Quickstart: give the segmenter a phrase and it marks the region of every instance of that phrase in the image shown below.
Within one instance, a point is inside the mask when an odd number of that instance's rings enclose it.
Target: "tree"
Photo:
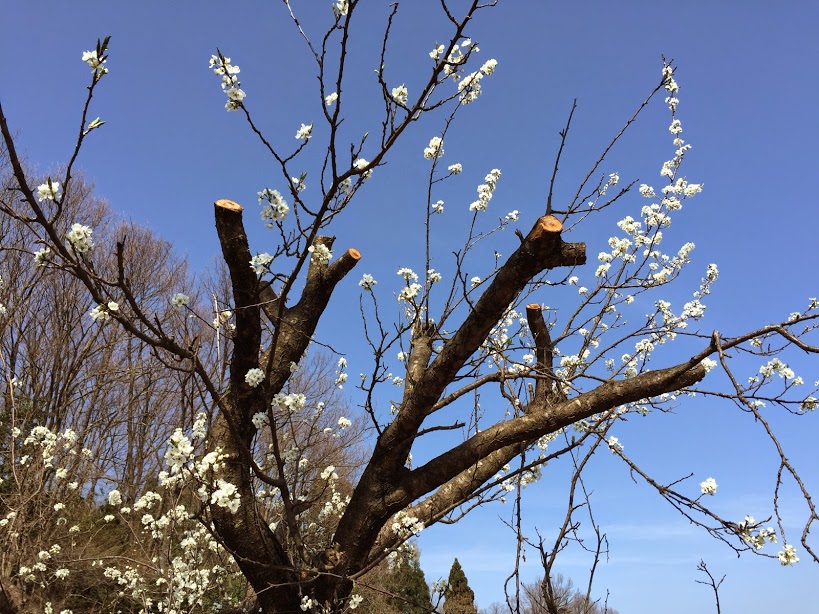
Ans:
[[[477,609],[474,603],[474,593],[469,586],[466,576],[456,556],[450,571],[445,594],[445,601],[443,610],[445,614],[477,614]]]
[[[580,590],[576,589],[572,580],[559,573],[550,579],[542,578],[536,581],[524,583],[522,589],[524,606],[521,611],[527,614],[617,614],[617,610],[613,609],[606,603],[588,598]]]
[[[490,84],[497,62],[480,60],[469,36],[470,22],[493,3],[469,2],[457,16],[442,2],[442,20],[451,31],[431,52],[430,76],[409,87],[389,71],[390,37],[399,6],[389,9],[376,77],[382,121],[363,136],[345,133],[344,90],[349,44],[361,2],[340,0],[321,24],[325,35],[311,40],[295,14],[292,19],[316,64],[321,123],[303,124],[287,141],[265,137],[231,60],[218,50],[210,61],[227,97],[226,108],[243,116],[282,176],[277,186],[259,192],[263,220],[274,233],[261,254],[251,248],[240,203],[220,198],[213,206],[219,241],[230,279],[231,297],[217,301],[213,320],[191,312],[183,292],[172,295],[179,319],[189,319],[190,328],[171,330],[157,314],[168,308],[139,295],[129,259],[131,239],[124,233],[105,243],[87,221],[70,218],[63,204],[78,193],[74,165],[85,141],[98,135],[103,122],[85,117],[96,90],[108,79],[108,38],[82,56],[92,71],[75,151],[60,177],[34,177],[22,164],[8,119],[0,107],[0,125],[16,183],[2,213],[22,223],[28,234],[24,243],[44,246],[37,257],[66,273],[90,295],[96,326],[123,329],[163,363],[158,369],[183,375],[214,410],[212,419],[172,434],[163,456],[168,466],[160,481],[172,496],[201,502],[197,517],[243,573],[264,612],[338,611],[359,605],[356,583],[425,526],[458,519],[464,512],[536,479],[546,461],[577,456],[578,473],[594,453],[606,449],[690,520],[737,549],[756,551],[779,534],[783,550],[772,556],[789,565],[798,560],[773,499],[777,530],[751,519],[730,520],[709,509],[704,498],[716,493],[716,482],[706,479],[693,494],[675,481],[661,482],[627,456],[615,434],[632,416],[664,411],[691,392],[728,399],[766,426],[761,403],[775,404],[799,415],[817,407],[816,391],[800,392],[802,381],[785,362],[790,351],[816,352],[817,301],[771,325],[729,336],[694,331],[719,272],[709,265],[686,305],[675,308],[662,292],[672,284],[686,283],[692,244],[663,252],[673,233],[667,226],[702,188],[680,173],[688,149],[677,114],[679,102],[673,65],[667,64],[627,126],[657,97],[666,96],[674,154],[661,165],[664,187],[639,186],[646,204],[623,216],[593,272],[587,269],[586,243],[563,240],[627,204],[637,185],[603,170],[606,156],[622,135],[618,133],[568,197],[553,190],[574,111],[563,129],[545,206],[534,215],[512,211],[493,225],[485,217],[502,173],[493,168],[478,188],[461,246],[447,245],[454,260],[443,270],[436,228],[444,205],[437,195],[463,168],[441,162],[450,127]],[[366,255],[351,246],[333,256],[335,220],[357,214],[350,205],[374,173],[383,172],[398,143],[424,120],[438,122],[423,155],[429,161],[419,275],[409,267],[400,268],[399,317],[390,325],[374,278],[365,272],[360,281],[365,344],[373,360],[358,386],[362,415],[372,433],[364,469],[349,474],[349,495],[333,463],[315,464],[301,452],[323,436],[341,438],[354,422],[342,414],[334,422],[288,385],[310,346],[321,342],[318,331],[336,289]],[[766,430],[777,448],[778,486],[788,479],[795,484],[809,510],[801,545],[816,560],[807,537],[816,512],[805,484],[770,430]],[[464,434],[419,464],[410,461],[417,441],[446,431]],[[216,365],[202,358],[201,339],[213,334],[219,358]],[[763,363],[750,380],[738,376],[746,358]],[[558,535],[556,553],[575,525],[570,513]],[[702,382],[717,365],[726,376],[709,388]],[[336,384],[347,382],[344,356],[337,363]],[[505,240],[501,232],[519,221],[525,226]],[[328,521],[322,532],[311,517]]]
[[[387,589],[396,596],[391,600],[394,608],[402,614],[427,614],[434,611],[429,588],[423,571],[420,565],[420,550],[414,543],[408,542],[410,547],[398,565],[394,563]]]

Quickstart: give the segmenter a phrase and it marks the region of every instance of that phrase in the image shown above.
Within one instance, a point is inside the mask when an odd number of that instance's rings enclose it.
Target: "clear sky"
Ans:
[[[816,112],[819,8],[811,2],[637,2],[500,0],[497,8],[482,13],[466,32],[499,64],[476,104],[466,109],[445,145],[447,163],[462,162],[465,171],[447,195],[447,207],[466,209],[485,173],[496,166],[504,172],[491,207],[494,215],[519,209],[524,232],[541,213],[558,137],[574,97],[579,104],[561,171],[558,197],[572,195],[578,179],[659,78],[662,54],[676,62],[685,139],[693,145],[684,167],[685,175],[706,187],[673,224],[675,242],[694,241],[693,276],[676,300],[690,293],[708,262],[718,262],[721,274],[703,328],[731,334],[787,317],[819,293],[816,252],[819,214],[814,190],[819,120]],[[100,37],[111,35],[109,69],[90,114],[108,121],[84,149],[78,163],[115,210],[156,230],[203,271],[219,251],[212,219],[212,201],[225,196],[255,209],[256,192],[277,180],[276,170],[238,114],[226,114],[219,84],[207,64],[217,47],[239,65],[248,105],[272,141],[290,148],[298,125],[321,120],[315,69],[281,2],[116,2],[4,1],[4,26],[0,47],[7,66],[0,92],[6,114],[31,165],[45,173],[65,163],[70,156],[90,71],[79,58]],[[609,560],[600,570],[595,593],[611,592],[610,603],[624,614],[707,612],[714,608],[707,588],[695,583],[700,557],[719,575],[728,574],[721,593],[724,612],[812,611],[819,597],[817,567],[805,558],[794,569],[750,556],[740,558],[690,525],[643,485],[632,483],[625,467],[608,453],[595,460],[589,476],[597,517],[612,544]],[[776,467],[771,447],[753,421],[733,407],[696,398],[684,401],[674,413],[631,422],[616,431],[628,452],[666,481],[692,473],[691,488],[710,475],[721,484],[714,508],[731,518],[768,517]],[[357,247],[363,262],[335,297],[319,335],[347,354],[353,376],[368,365],[360,346],[357,274],[370,271],[381,282],[385,300],[399,285],[394,271],[402,265],[422,269],[420,237],[427,163],[419,153],[442,124],[441,117],[420,123],[362,192],[335,229],[338,248]],[[510,520],[510,504],[482,509],[458,526],[434,527],[421,536],[422,564],[429,581],[444,576],[457,555],[482,607],[502,599],[502,584],[513,565],[514,539],[497,517]],[[370,0],[353,31],[346,128],[351,136],[377,130],[378,93],[373,72],[389,3]],[[390,82],[417,88],[429,69],[428,51],[448,34],[437,0],[401,2],[387,68]],[[667,112],[660,98],[611,156],[604,170],[660,186],[659,167],[671,155]],[[566,492],[562,469],[557,467],[526,492],[526,534],[535,539],[535,526],[547,537],[561,515]],[[786,419],[768,411],[809,487],[819,485],[816,416]],[[293,0],[309,32],[317,36],[330,17],[330,0]],[[598,253],[615,227],[601,223],[576,229],[570,239],[588,241],[590,254]],[[582,584],[590,561],[579,552],[569,549],[559,570]],[[819,379],[816,363],[795,359],[791,366],[810,383]],[[796,541],[805,509],[795,504],[784,519]],[[254,251],[272,251],[260,222],[251,233]],[[447,243],[454,226],[434,236],[442,258],[459,244]],[[524,572],[529,579],[538,574],[538,556],[530,549]],[[319,142],[307,153],[310,165],[321,163]],[[789,488],[783,499],[797,502]]]

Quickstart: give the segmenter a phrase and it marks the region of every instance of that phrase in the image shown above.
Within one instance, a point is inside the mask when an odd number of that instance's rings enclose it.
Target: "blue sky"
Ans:
[[[693,145],[683,172],[706,188],[673,223],[674,241],[696,243],[691,274],[676,299],[690,295],[707,263],[718,262],[721,274],[703,328],[731,334],[787,317],[819,293],[815,246],[819,215],[811,177],[815,177],[819,121],[815,112],[818,7],[810,3],[692,2],[682,4],[501,0],[498,7],[480,14],[466,32],[480,43],[482,59],[497,58],[498,70],[485,83],[483,96],[463,113],[445,144],[445,162],[463,162],[465,173],[445,189],[448,210],[466,209],[486,171],[497,166],[504,172],[491,207],[493,216],[519,209],[524,232],[542,211],[557,140],[573,97],[579,105],[561,168],[557,197],[566,198],[603,147],[658,79],[663,54],[677,63],[684,137]],[[181,2],[102,3],[36,1],[11,3],[0,47],[9,64],[1,94],[4,110],[31,165],[46,174],[69,158],[90,71],[79,58],[101,36],[112,35],[109,68],[90,113],[109,122],[91,137],[78,162],[115,210],[156,230],[202,271],[218,253],[211,202],[227,196],[254,210],[256,192],[275,181],[276,171],[239,115],[224,112],[224,96],[206,63],[217,47],[239,64],[248,105],[272,141],[290,148],[298,125],[321,119],[313,63],[279,2]],[[736,556],[691,526],[642,485],[633,484],[622,464],[606,455],[596,459],[589,474],[599,520],[610,537],[612,552],[595,585],[623,613],[710,611],[709,590],[695,583],[699,558],[726,580],[721,593],[725,612],[805,611],[819,596],[816,566],[806,562],[785,570],[774,561]],[[363,262],[337,294],[320,331],[322,338],[347,353],[353,375],[368,359],[360,348],[357,273],[374,273],[385,300],[400,287],[394,271],[402,265],[421,269],[424,179],[429,165],[419,153],[443,123],[439,116],[417,125],[335,228],[338,249],[360,248]],[[759,428],[732,406],[689,398],[673,413],[631,422],[617,433],[631,455],[667,481],[693,471],[692,487],[712,474],[721,484],[715,507],[732,518],[768,516],[776,462]],[[502,584],[513,564],[514,540],[497,516],[509,519],[511,506],[483,509],[457,526],[434,527],[421,536],[422,564],[429,580],[445,576],[457,555],[482,607],[502,598]],[[373,72],[388,2],[366,1],[353,35],[346,128],[351,136],[377,130],[378,94]],[[428,50],[449,33],[434,0],[402,3],[387,66],[390,83],[419,87],[429,68]],[[659,167],[671,154],[667,110],[659,99],[611,155],[604,170],[659,185]],[[562,513],[566,487],[559,466],[526,491],[527,535],[537,526],[546,536]],[[808,485],[817,485],[816,418],[784,419],[770,415]],[[330,17],[329,1],[293,0],[309,31],[317,34]],[[601,220],[571,233],[595,254],[614,230],[613,220]],[[582,583],[589,560],[569,550],[560,571]],[[459,219],[454,212],[452,222],[433,237],[443,268]],[[795,356],[791,364],[807,382],[819,379],[817,365]],[[795,540],[803,511],[789,489],[784,497],[795,502],[786,519]],[[251,232],[254,250],[267,251],[270,238],[260,223]],[[320,164],[319,128],[304,163]],[[536,553],[530,551],[524,571],[532,578],[539,572]],[[501,237],[499,251],[509,250],[509,237]],[[642,205],[632,198],[632,214]]]

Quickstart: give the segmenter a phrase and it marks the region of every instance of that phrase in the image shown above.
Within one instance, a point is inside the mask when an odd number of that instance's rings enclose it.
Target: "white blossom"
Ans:
[[[270,254],[266,253],[261,253],[253,257],[250,262],[251,267],[257,275],[261,275],[268,269],[269,265],[273,262],[273,258]]]
[[[315,244],[308,247],[308,252],[312,254],[312,261],[318,264],[327,266],[332,258],[332,254],[329,248],[324,244]]]
[[[261,212],[261,219],[267,221],[267,227],[274,228],[275,222],[284,220],[289,212],[289,207],[280,192],[265,187],[262,191],[258,192],[258,202],[267,201]]]
[[[122,494],[116,489],[115,489],[108,493],[108,505],[115,507],[122,505]]]
[[[403,267],[397,271],[398,275],[403,277],[408,284],[411,278],[414,281],[418,281],[418,276],[411,268]]]
[[[408,101],[408,90],[405,84],[401,84],[401,85],[392,89],[391,94],[393,99],[397,102],[402,105],[406,105]]]
[[[93,321],[105,321],[110,319],[110,314],[104,305],[98,305],[92,309],[89,314]]]
[[[371,274],[364,274],[359,282],[359,286],[363,288],[366,291],[372,291],[373,286],[377,284],[377,282]]]
[[[354,610],[362,603],[364,599],[362,595],[358,594],[355,594],[351,596],[349,603],[349,609]]]
[[[171,299],[171,302],[174,307],[181,307],[189,304],[190,300],[189,296],[183,293],[175,293]]]
[[[458,81],[458,90],[461,103],[465,105],[474,102],[480,95],[482,91],[480,80],[484,77],[484,73],[480,71],[476,71],[465,76]]]
[[[178,473],[181,469],[183,465],[189,461],[193,453],[193,446],[187,436],[185,436],[181,429],[177,428],[172,435],[169,440],[165,455],[165,459],[171,469],[171,473]]]
[[[354,161],[353,166],[358,170],[362,171],[370,164],[365,158],[360,158]],[[363,179],[366,180],[370,179],[372,175],[372,169],[370,169],[365,171],[362,175]]]
[[[610,436],[607,440],[607,444],[610,449],[614,453],[622,452],[624,446],[620,443],[618,437]]]
[[[88,252],[94,248],[94,244],[92,236],[93,230],[89,227],[78,223],[74,223],[69,231],[66,235],[70,250],[75,254],[83,254]]]
[[[485,183],[479,185],[477,189],[478,195],[478,200],[470,204],[469,211],[486,211],[490,200],[491,200],[501,174],[500,169],[493,169],[484,178]]]
[[[299,177],[291,177],[291,182],[296,192],[299,193],[307,189],[307,187],[304,181],[306,175],[303,175]]]
[[[437,159],[441,157],[444,153],[442,143],[442,139],[436,136],[431,139],[428,146],[424,150],[424,158],[429,159]]]
[[[419,283],[411,283],[404,287],[399,294],[398,299],[400,301],[410,301],[415,298],[418,294],[422,287]]]
[[[702,494],[714,496],[716,494],[718,486],[714,478],[710,477],[703,481],[700,485]]]
[[[231,59],[220,54],[218,55],[212,55],[210,59],[209,66],[217,76],[221,76],[221,87],[228,99],[225,105],[226,110],[230,112],[238,111],[246,95],[244,91],[240,88],[240,83],[236,75],[240,72],[240,68],[231,64]]]
[[[349,0],[339,0],[333,4],[333,8],[337,15],[342,16],[347,16],[349,9]]]
[[[48,200],[53,201],[60,196],[61,186],[59,182],[54,182],[49,178],[46,183],[42,184],[37,187],[38,200],[41,202]]]
[[[300,127],[295,136],[296,140],[308,140],[311,136],[313,124],[304,124],[302,123]]]
[[[791,566],[797,563],[800,559],[796,555],[796,550],[792,545],[788,544],[784,546],[784,550],[778,553],[778,558],[782,566]]]
[[[484,74],[488,76],[493,74],[495,70],[498,63],[496,59],[489,59],[482,65],[480,70]]]
[[[218,489],[211,494],[210,502],[224,508],[227,508],[230,512],[235,514],[238,510],[241,500],[241,496],[236,486],[222,479],[217,479]]]
[[[251,368],[247,373],[245,378],[246,383],[252,387],[256,387],[264,381],[265,377],[264,373],[261,369],[257,368]]]
[[[51,248],[45,247],[37,250],[33,253],[35,264],[35,269],[44,266],[51,254]]]
[[[99,57],[97,50],[83,51],[82,57],[82,61],[86,63],[90,66],[94,72],[99,71],[106,74],[109,71],[103,65],[106,60]]]

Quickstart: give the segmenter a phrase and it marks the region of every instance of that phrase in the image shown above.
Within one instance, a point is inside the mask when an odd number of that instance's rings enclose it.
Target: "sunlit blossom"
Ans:
[[[300,128],[296,133],[295,138],[298,140],[306,140],[310,138],[312,132],[313,124],[304,124],[302,123]]]
[[[392,89],[391,93],[393,100],[402,105],[406,105],[408,101],[408,91],[407,87],[403,83],[401,85]]]
[[[703,481],[700,485],[702,494],[714,496],[716,494],[718,486],[714,478],[710,477]]]
[[[52,202],[60,196],[62,188],[60,182],[54,182],[49,178],[46,183],[41,184],[37,188],[38,201],[42,202],[47,200]]]

